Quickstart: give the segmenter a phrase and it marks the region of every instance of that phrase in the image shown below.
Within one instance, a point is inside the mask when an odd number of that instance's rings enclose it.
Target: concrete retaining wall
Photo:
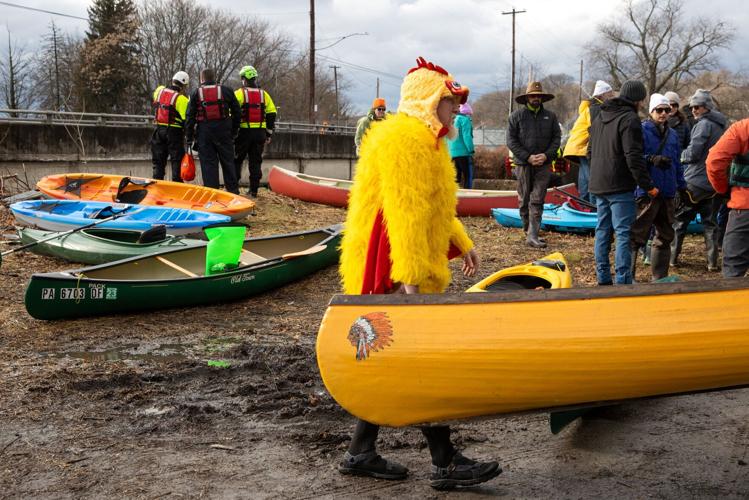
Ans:
[[[149,127],[80,127],[57,125],[19,124],[0,124],[0,171],[2,175],[15,174],[33,184],[46,175],[59,173],[90,172],[151,177],[152,173],[150,147],[150,139],[153,129]],[[278,131],[265,150],[263,168],[264,176],[263,181],[267,180],[267,172],[273,164],[292,170],[321,176],[350,179],[356,162],[353,136]],[[248,170],[246,162],[243,171],[242,182],[248,182]],[[198,167],[198,183],[200,178]]]

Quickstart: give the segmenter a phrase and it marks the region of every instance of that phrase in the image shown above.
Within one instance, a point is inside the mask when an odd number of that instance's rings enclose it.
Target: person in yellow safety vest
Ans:
[[[167,160],[171,159],[171,181],[182,182],[180,171],[181,161],[185,153],[184,138],[184,125],[189,99],[185,94],[189,81],[188,73],[179,70],[172,78],[172,83],[168,86],[160,85],[153,92],[152,102],[155,112],[154,120],[156,125],[152,135],[151,142],[153,170],[152,178],[164,180]]]
[[[241,121],[239,133],[235,140],[235,165],[238,181],[241,176],[244,159],[248,157],[249,169],[249,193],[253,198],[257,197],[259,185],[262,175],[262,156],[265,145],[270,143],[274,130],[277,111],[271,96],[264,90],[259,87],[257,82],[258,74],[254,66],[243,66],[239,73],[243,86],[234,92],[241,109]]]

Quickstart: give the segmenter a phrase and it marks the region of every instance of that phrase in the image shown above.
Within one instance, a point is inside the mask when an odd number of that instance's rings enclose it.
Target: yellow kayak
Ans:
[[[380,425],[399,426],[526,411],[568,408],[572,406],[749,385],[749,278],[693,282],[663,283],[628,286],[543,290],[521,290],[511,293],[471,293],[452,295],[336,295],[331,301],[320,326],[316,346],[319,369],[328,391],[344,409],[358,417]]]
[[[567,261],[561,253],[557,252],[546,256],[541,259],[529,263],[511,267],[499,271],[482,280],[467,290],[467,292],[487,292],[518,289],[535,289],[542,288],[546,289],[571,288],[572,280]]]

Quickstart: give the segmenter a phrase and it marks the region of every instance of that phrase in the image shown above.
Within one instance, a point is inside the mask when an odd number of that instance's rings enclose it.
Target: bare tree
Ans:
[[[0,53],[0,98],[2,98],[2,107],[10,109],[26,109],[32,106],[34,101],[34,95],[32,91],[32,59],[25,49],[13,43],[10,30],[8,32],[7,50]]]
[[[687,20],[684,14],[682,4],[679,0],[625,0],[624,13],[615,21],[598,26],[598,36],[588,53],[593,66],[609,75],[613,85],[620,86],[623,81],[630,79],[641,79],[652,93],[681,88],[686,77],[694,77],[697,73],[715,68],[718,64],[714,57],[717,50],[728,47],[733,39],[734,28],[725,21],[712,21],[702,18]]]
[[[198,70],[196,56],[203,39],[204,21],[208,14],[208,8],[186,0],[145,0],[139,7],[139,16],[140,20],[139,35],[144,72],[144,85],[148,91],[160,84],[167,84],[175,72],[183,70],[194,76]]]
[[[73,86],[77,73],[80,61],[81,40],[63,34],[54,22],[50,22],[49,30],[43,37],[43,43],[34,60],[33,67],[34,90],[38,98],[38,104],[42,109],[67,110],[76,109],[76,97]]]

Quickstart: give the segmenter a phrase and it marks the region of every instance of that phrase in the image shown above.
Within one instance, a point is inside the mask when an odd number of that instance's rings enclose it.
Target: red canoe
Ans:
[[[287,170],[277,166],[273,166],[270,171],[268,180],[270,187],[274,192],[305,201],[340,207],[345,207],[352,181],[314,176]],[[457,212],[459,216],[491,216],[491,208],[518,208],[517,192],[513,190],[495,190],[459,189]],[[546,203],[559,202],[559,195],[548,189],[546,197]],[[577,197],[578,192],[573,183],[558,187]]]

